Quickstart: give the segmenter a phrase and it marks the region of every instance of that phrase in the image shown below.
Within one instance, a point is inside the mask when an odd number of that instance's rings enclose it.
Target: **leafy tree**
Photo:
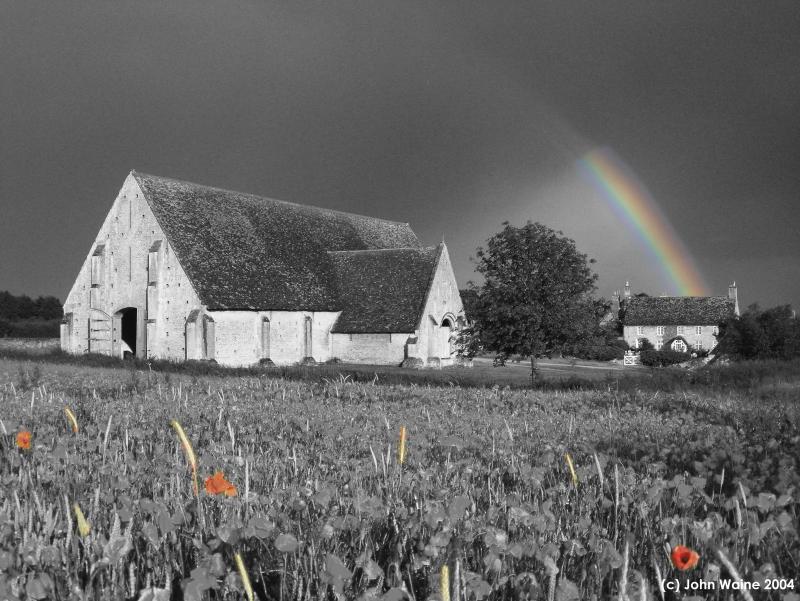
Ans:
[[[789,359],[800,356],[800,323],[789,305],[778,306],[764,311],[755,303],[739,316],[730,318],[721,325],[718,340],[717,354],[725,355],[735,360],[750,359]]]
[[[478,295],[476,288],[468,288],[466,289],[459,290],[460,295],[464,309],[466,320],[471,321],[475,312],[475,308]]]
[[[536,358],[561,352],[585,338],[596,335],[599,318],[607,312],[607,304],[592,298],[597,277],[588,266],[595,261],[578,251],[573,240],[541,224],[529,222],[517,228],[504,221],[502,231],[489,238],[486,248],[479,247],[476,252],[476,271],[483,276],[484,282],[480,287],[471,282],[468,287],[475,293],[471,300],[471,323],[461,338],[461,353],[471,357],[480,350],[496,353],[495,364],[503,364],[512,354],[531,358],[531,383],[536,379]]]
[[[0,292],[0,317],[10,321],[30,319],[49,320],[61,318],[63,314],[61,304],[57,298],[50,296],[45,297],[41,296],[34,300],[26,295],[16,296],[6,291]]]

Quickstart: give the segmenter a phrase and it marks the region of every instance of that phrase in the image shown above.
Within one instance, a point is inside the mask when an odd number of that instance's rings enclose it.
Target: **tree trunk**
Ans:
[[[530,371],[531,388],[534,388],[538,375],[536,365],[536,360],[535,356],[531,355],[530,357],[531,373]]]

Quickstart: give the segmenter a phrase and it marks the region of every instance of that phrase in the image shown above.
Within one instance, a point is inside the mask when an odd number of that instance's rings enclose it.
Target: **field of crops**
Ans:
[[[800,409],[796,389],[719,394],[594,391],[568,392],[387,386],[333,380],[319,383],[261,378],[218,378],[1,360],[0,371],[0,599],[372,599],[707,599],[746,598],[800,600],[800,542],[797,531],[800,487]],[[708,581],[733,576],[761,586],[760,591],[661,591],[659,580]],[[697,566],[682,573],[670,562],[670,550],[684,544],[700,554]]]

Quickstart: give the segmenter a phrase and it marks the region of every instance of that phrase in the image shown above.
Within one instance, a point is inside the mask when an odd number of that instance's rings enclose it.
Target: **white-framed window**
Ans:
[[[702,333],[702,326],[696,326],[695,328],[695,332],[697,335],[701,335]]]
[[[693,347],[695,351],[699,351],[702,350],[702,344],[700,340],[696,340],[693,345]]]
[[[658,336],[663,336],[665,331],[665,327],[663,326],[657,326],[656,330],[658,331],[656,332]]]
[[[684,326],[679,325],[678,327],[677,325],[677,334],[679,334],[679,335],[684,333]]]
[[[718,326],[713,326],[712,331],[712,332],[715,336],[719,334],[719,330]]]
[[[661,350],[663,345],[663,338],[661,337],[657,337],[656,340],[655,346],[656,350]]]
[[[688,350],[685,343],[682,339],[675,339],[671,345],[673,351],[684,353]]]
[[[639,336],[643,335],[643,327],[641,326],[636,326],[636,332],[637,336]]]

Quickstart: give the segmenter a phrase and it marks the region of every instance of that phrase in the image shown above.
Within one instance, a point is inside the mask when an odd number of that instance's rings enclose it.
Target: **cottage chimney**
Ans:
[[[739,310],[738,295],[737,286],[735,280],[728,286],[728,298],[734,301],[735,316],[739,316],[740,312]]]
[[[631,289],[629,281],[626,281],[624,291],[624,296],[626,299],[631,297]]]

